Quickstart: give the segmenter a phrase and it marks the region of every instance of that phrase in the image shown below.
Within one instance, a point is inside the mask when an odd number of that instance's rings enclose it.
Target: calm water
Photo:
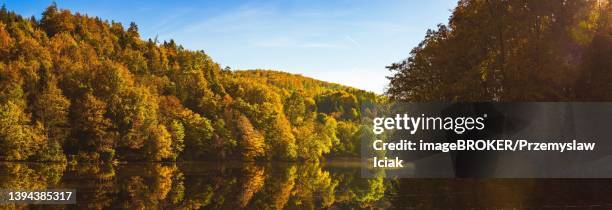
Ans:
[[[109,209],[118,208],[141,209],[279,209],[312,209],[329,208],[333,209],[362,208],[423,209],[612,209],[612,180],[508,180],[410,179],[361,179],[358,164],[346,162],[330,162],[323,164],[259,163],[236,163],[190,162],[186,163],[138,163],[120,164],[116,166],[44,164],[18,163],[0,163],[0,189],[77,188],[77,204],[65,206],[29,206],[36,209]],[[0,209],[28,208],[28,206],[0,206]]]

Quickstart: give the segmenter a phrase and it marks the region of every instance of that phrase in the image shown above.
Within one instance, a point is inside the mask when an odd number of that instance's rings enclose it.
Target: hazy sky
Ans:
[[[237,1],[163,1],[141,0],[136,1],[116,0],[92,0],[72,1],[56,0],[59,7],[107,19],[121,22],[127,26],[132,21],[136,22],[144,39],[158,36],[159,40],[168,40],[172,38],[188,49],[203,50],[224,67],[229,66],[233,69],[273,69],[296,73],[322,80],[334,82],[381,93],[385,90],[388,82],[385,76],[389,74],[385,66],[403,59],[409,55],[410,50],[422,40],[427,29],[434,28],[439,23],[446,23],[457,0],[340,0]],[[53,1],[39,0],[0,0],[0,4],[5,4],[9,10],[13,10],[22,15],[39,17],[43,11]]]

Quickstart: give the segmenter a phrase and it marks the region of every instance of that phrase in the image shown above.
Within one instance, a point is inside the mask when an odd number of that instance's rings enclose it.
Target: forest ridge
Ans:
[[[368,134],[369,129],[359,125],[362,104],[384,100],[376,94],[336,84],[324,82],[301,76],[267,70],[237,71],[222,68],[202,51],[187,50],[173,41],[141,40],[136,23],[131,23],[126,30],[122,24],[60,9],[54,3],[44,11],[41,19],[23,17],[3,7],[0,11],[0,160],[59,161],[76,161],[99,162],[134,160],[158,161],[167,160],[237,159],[248,160],[317,160],[325,156],[357,156],[359,136]]]

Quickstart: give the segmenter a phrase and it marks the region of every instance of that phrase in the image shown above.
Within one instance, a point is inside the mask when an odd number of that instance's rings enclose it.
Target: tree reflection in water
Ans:
[[[85,164],[73,165],[42,163],[0,163],[0,189],[77,188],[77,205],[28,206],[22,205],[0,205],[0,209],[211,209],[311,209],[330,208],[335,209],[358,208],[459,209],[556,209],[569,207],[603,209],[612,208],[609,196],[612,192],[612,179],[492,179],[486,180],[464,179],[362,179],[359,166],[352,165],[313,163],[275,163],[233,162],[224,163],[204,162],[183,163],[134,163],[114,165],[93,165]]]
[[[382,179],[369,180],[360,178],[360,172],[358,167],[333,168],[331,172],[320,163],[275,163],[231,162],[222,164],[210,162],[170,163],[135,163],[112,165],[81,164],[77,165],[29,163],[0,163],[0,189],[33,189],[56,188],[77,188],[77,205],[31,206],[28,207],[59,209],[107,209],[111,208],[134,209],[271,209],[295,208],[304,209],[340,207],[354,207],[361,208],[379,205],[384,197],[385,187]],[[25,205],[2,206],[11,209],[27,209]]]

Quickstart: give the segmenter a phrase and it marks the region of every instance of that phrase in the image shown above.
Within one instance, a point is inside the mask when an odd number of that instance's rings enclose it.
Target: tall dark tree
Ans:
[[[430,30],[422,43],[412,50],[409,58],[401,62],[392,64],[388,67],[394,74],[390,78],[390,85],[386,93],[393,99],[413,101],[542,101],[593,100],[603,96],[584,97],[590,90],[579,86],[592,85],[604,91],[606,84],[596,82],[591,75],[598,74],[599,78],[605,78],[605,60],[611,60],[601,53],[608,52],[610,28],[610,4],[606,1],[591,0],[577,1],[515,1],[460,0],[447,26],[442,24],[435,30]]]

